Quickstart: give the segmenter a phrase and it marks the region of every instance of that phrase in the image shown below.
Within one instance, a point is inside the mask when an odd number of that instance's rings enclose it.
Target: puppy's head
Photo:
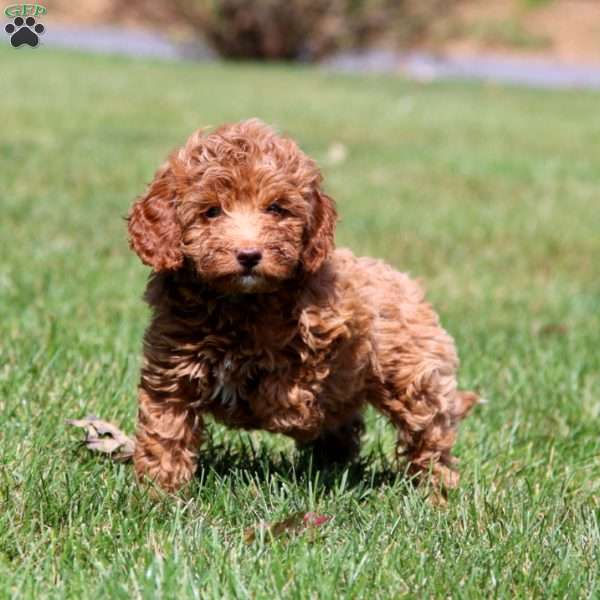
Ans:
[[[157,172],[146,193],[135,202],[128,217],[130,244],[144,263],[159,271],[179,269],[187,258],[207,285],[225,293],[255,293],[272,291],[301,272],[316,272],[333,248],[336,214],[334,201],[320,190],[321,176],[315,163],[301,151],[292,140],[280,136],[257,119],[224,126],[209,134],[199,131],[193,134],[182,148],[174,152],[169,159]]]

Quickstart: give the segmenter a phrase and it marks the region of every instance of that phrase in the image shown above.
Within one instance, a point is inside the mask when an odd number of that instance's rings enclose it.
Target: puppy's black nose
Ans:
[[[260,261],[262,257],[261,251],[255,248],[245,248],[237,251],[236,257],[239,263],[245,268],[249,270],[256,266]]]

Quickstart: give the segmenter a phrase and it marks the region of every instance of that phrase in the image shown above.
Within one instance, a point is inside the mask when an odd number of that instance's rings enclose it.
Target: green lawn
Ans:
[[[463,84],[421,85],[394,78],[337,76],[306,68],[166,63],[7,48],[0,51],[2,124],[0,143],[0,598],[217,598],[598,597],[600,545],[600,96],[589,93],[555,93]],[[190,498],[154,502],[135,486],[131,468],[88,455],[63,420],[94,413],[133,430],[141,337],[148,315],[140,298],[148,272],[128,249],[122,217],[168,151],[198,127],[257,115],[294,136],[323,166],[328,187],[342,214],[337,241],[360,254],[377,255],[425,280],[430,296],[461,350],[461,386],[479,389],[489,401],[464,423],[457,449],[464,479],[446,509],[434,508],[393,471],[393,430],[372,413],[360,462],[345,470],[317,472],[299,460],[289,440],[263,434],[242,434],[211,425],[212,440],[203,453],[201,474]],[[318,533],[244,543],[244,529],[262,520],[279,520],[300,509],[334,516]],[[347,160],[333,164],[327,150],[335,142],[347,146]]]

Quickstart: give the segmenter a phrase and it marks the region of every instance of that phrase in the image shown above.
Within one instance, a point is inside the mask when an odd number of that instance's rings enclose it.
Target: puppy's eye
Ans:
[[[278,202],[273,202],[266,208],[267,212],[277,215],[283,215],[285,211]]]
[[[204,216],[208,219],[213,219],[219,216],[222,212],[220,207],[214,206],[208,209],[204,212]]]

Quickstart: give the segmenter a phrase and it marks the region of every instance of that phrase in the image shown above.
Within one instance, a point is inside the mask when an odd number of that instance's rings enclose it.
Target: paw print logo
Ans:
[[[39,42],[39,34],[43,33],[45,29],[41,23],[36,23],[34,17],[30,16],[24,19],[18,15],[13,21],[5,26],[6,33],[11,36],[10,39],[11,45],[15,48],[25,44],[35,48]]]

